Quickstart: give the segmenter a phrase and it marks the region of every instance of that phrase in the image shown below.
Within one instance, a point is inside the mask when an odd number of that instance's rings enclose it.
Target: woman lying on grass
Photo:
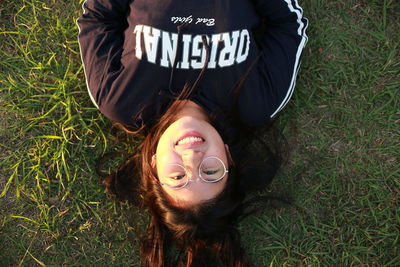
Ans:
[[[123,199],[140,200],[151,214],[147,237],[142,244],[142,263],[146,266],[163,266],[172,264],[167,254],[172,245],[183,252],[179,262],[187,266],[211,266],[213,261],[228,266],[247,266],[252,265],[241,248],[238,233],[234,227],[250,204],[243,201],[247,192],[264,189],[271,181],[281,163],[281,158],[277,150],[266,145],[255,131],[257,127],[268,123],[288,102],[293,92],[302,50],[307,40],[305,32],[307,23],[296,0],[209,0],[205,1],[105,0],[87,0],[84,4],[84,14],[78,19],[80,47],[90,96],[96,106],[110,119],[123,125],[133,134],[144,136],[135,158],[107,179],[108,189]],[[252,30],[259,25],[264,25],[264,32],[256,36]]]

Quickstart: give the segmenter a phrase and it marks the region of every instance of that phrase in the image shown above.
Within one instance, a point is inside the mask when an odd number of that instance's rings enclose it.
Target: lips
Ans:
[[[175,144],[176,146],[185,147],[191,147],[200,145],[204,143],[205,141],[201,134],[195,131],[189,131],[191,132],[187,132],[178,139]]]

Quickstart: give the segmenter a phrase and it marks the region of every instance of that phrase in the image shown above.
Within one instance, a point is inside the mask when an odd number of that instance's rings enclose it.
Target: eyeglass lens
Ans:
[[[220,159],[211,157],[204,159],[200,165],[199,170],[199,174],[202,179],[207,182],[213,182],[218,180],[222,178],[225,173],[225,169],[223,163]],[[183,187],[187,182],[189,178],[183,166],[176,164],[170,164],[167,168],[168,175],[161,181],[171,187],[176,188]]]

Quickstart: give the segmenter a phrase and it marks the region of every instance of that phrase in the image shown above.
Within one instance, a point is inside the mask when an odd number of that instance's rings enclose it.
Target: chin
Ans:
[[[194,117],[189,116],[185,116],[180,118],[176,121],[175,122],[179,128],[184,130],[186,129],[190,129],[196,127],[197,127],[197,130],[201,129],[202,127],[206,122],[204,121],[202,121]]]

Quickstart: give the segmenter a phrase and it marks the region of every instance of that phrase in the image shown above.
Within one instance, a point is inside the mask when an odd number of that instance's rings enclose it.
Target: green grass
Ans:
[[[270,188],[275,195],[292,196],[297,206],[274,203],[275,208],[262,211],[248,218],[239,225],[244,245],[257,266],[398,266],[400,259],[400,169],[399,165],[400,149],[400,2],[395,0],[312,0],[300,2],[310,22],[308,32],[309,38],[298,79],[296,92],[280,119],[286,123],[285,131],[290,143],[291,153],[290,159]],[[146,214],[108,199],[94,171],[95,161],[106,151],[133,151],[135,144],[124,138],[120,142],[111,129],[111,123],[93,107],[88,97],[78,49],[76,19],[81,13],[80,1],[22,0],[0,2],[0,266],[87,266],[137,266],[139,262],[136,233],[143,229]]]

